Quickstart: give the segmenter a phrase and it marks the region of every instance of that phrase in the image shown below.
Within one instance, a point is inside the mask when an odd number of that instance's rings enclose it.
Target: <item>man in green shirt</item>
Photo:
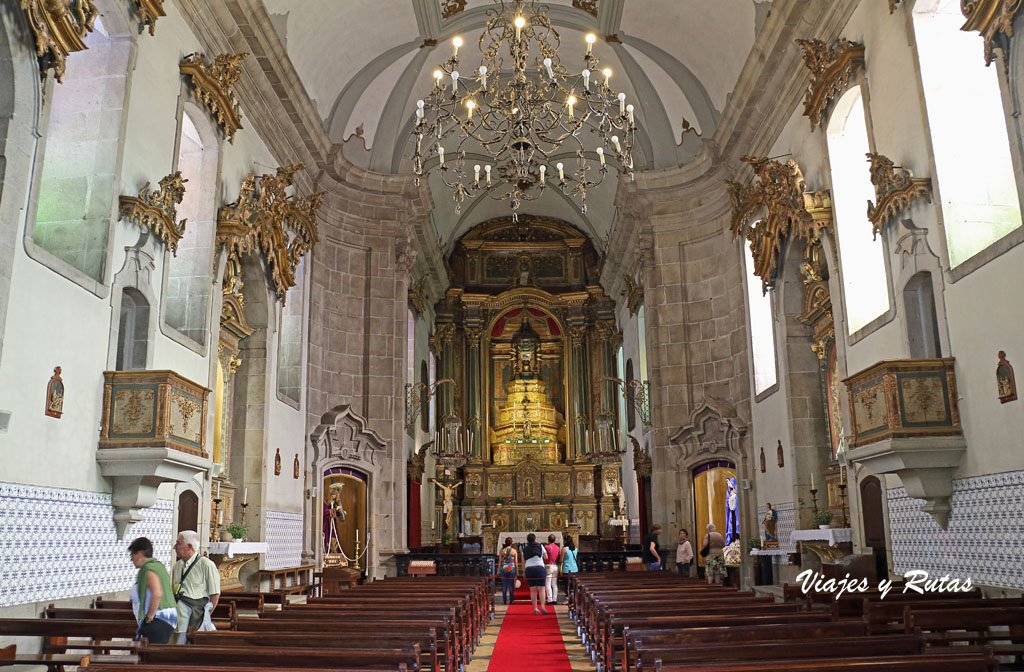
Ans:
[[[212,605],[211,610],[216,608],[220,595],[220,574],[215,564],[208,558],[199,554],[200,536],[194,531],[189,530],[179,533],[174,548],[179,559],[172,569],[172,584],[176,595],[179,615],[177,628],[179,643],[184,643],[186,634],[189,630],[198,628],[203,622],[207,603]]]

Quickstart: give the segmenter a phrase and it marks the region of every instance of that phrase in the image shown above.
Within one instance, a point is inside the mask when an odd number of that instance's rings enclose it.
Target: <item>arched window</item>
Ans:
[[[432,403],[429,397],[429,391],[428,387],[430,379],[430,375],[428,372],[428,365],[426,360],[422,360],[420,364],[420,382],[423,385],[420,409],[420,423],[422,431],[429,434],[431,429],[432,407]]]
[[[140,370],[146,368],[148,341],[149,303],[140,291],[126,287],[123,291],[120,308],[116,370]]]
[[[746,274],[746,288],[747,292],[755,395],[763,392],[777,383],[777,376],[774,323],[771,294],[763,293],[761,279],[754,274],[754,262],[748,244],[743,244]]]
[[[98,283],[103,283],[107,262],[109,231],[114,215],[121,127],[131,41],[128,36],[109,35],[101,17],[96,17],[93,30],[84,39],[87,49],[73,54],[68,60],[63,83],[54,85],[47,104],[49,117],[45,133],[45,153],[40,179],[35,220],[30,233],[33,243]]]
[[[904,306],[906,312],[907,330],[911,358],[933,358],[941,356],[938,325],[931,273],[923,271],[912,276],[903,289]]]
[[[646,324],[644,307],[642,304],[638,310],[637,318],[638,332],[639,371],[640,379],[644,381],[649,380],[647,363]]]
[[[868,141],[866,117],[861,86],[856,86],[847,91],[838,101],[827,128],[828,155],[831,171],[831,182],[842,275],[848,330],[852,335],[889,309],[889,295],[882,239],[874,237],[866,213],[866,202],[876,198],[866,162],[866,155],[870,150]]]
[[[305,257],[297,264],[295,272],[295,285],[287,291],[285,304],[282,311],[278,357],[278,388],[281,395],[297,403],[301,401],[301,369],[303,338],[303,310],[305,287],[304,277],[305,273],[304,267]]]
[[[412,310],[408,308],[407,313],[407,374],[406,383],[415,383],[415,316]]]
[[[218,148],[216,132],[204,114],[189,103],[181,116],[176,167],[187,181],[182,201],[177,207],[178,219],[187,218],[185,232],[178,244],[176,256],[169,256],[164,304],[164,322],[192,341],[201,345],[206,343],[213,257],[216,211]]]
[[[999,85],[997,67],[985,67],[978,33],[962,31],[963,19],[960,0],[917,0],[913,10],[913,22],[944,226],[950,267],[954,268],[1022,225],[1020,204],[1010,151],[1008,128]]]
[[[634,380],[634,371],[632,359],[627,359],[625,367],[625,390],[627,402],[626,405],[626,414],[628,430],[631,431],[636,427],[636,415],[635,400],[636,396],[633,388],[630,383]]]

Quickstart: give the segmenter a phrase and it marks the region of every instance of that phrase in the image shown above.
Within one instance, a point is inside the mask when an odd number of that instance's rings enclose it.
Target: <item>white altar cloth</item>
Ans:
[[[827,541],[830,546],[834,546],[840,543],[852,541],[852,530],[849,528],[832,528],[822,529],[803,530],[794,530],[791,534],[791,539],[793,542],[802,541]]]
[[[527,543],[527,539],[528,532],[507,532],[503,531],[498,536],[497,542],[499,548],[503,547],[505,539],[512,537],[514,545],[522,545]],[[548,544],[547,539],[549,534],[554,534],[556,538],[556,543],[563,546],[563,534],[559,531],[554,531],[550,532],[534,532],[537,538],[536,541],[542,544]]]
[[[230,558],[237,554],[259,554],[268,552],[268,545],[264,542],[210,542],[207,553],[217,555],[225,555]]]

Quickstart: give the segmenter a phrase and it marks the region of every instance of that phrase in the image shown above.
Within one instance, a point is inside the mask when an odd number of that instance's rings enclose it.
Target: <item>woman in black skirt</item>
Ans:
[[[546,552],[542,545],[536,542],[536,534],[530,533],[527,537],[527,544],[523,552],[525,577],[529,586],[531,603],[535,614],[548,613],[544,607],[545,603],[545,589],[546,573],[545,564],[547,563]]]

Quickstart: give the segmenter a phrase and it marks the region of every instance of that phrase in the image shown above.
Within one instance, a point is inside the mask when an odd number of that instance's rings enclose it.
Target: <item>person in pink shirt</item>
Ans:
[[[557,595],[558,589],[557,585],[558,573],[558,560],[560,552],[560,547],[556,542],[556,537],[553,533],[548,535],[548,543],[544,546],[547,556],[545,568],[546,570],[546,591],[547,605],[555,605],[557,602]]]

